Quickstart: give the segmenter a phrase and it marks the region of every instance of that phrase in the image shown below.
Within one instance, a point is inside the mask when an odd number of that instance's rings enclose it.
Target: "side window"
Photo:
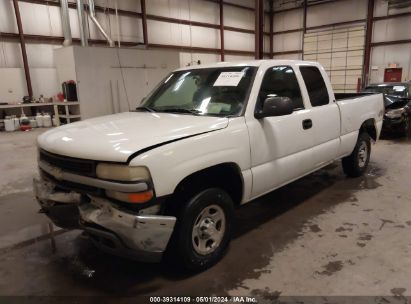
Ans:
[[[289,97],[292,101],[294,105],[294,110],[304,109],[304,106],[300,89],[297,79],[294,72],[292,68],[288,66],[277,66],[267,70],[265,74],[261,85],[257,107],[258,105],[258,111],[262,107],[264,100],[269,97]]]
[[[327,88],[321,73],[317,67],[311,66],[301,66],[300,69],[303,78],[310,98],[311,106],[315,107],[324,105],[329,104],[329,96]]]

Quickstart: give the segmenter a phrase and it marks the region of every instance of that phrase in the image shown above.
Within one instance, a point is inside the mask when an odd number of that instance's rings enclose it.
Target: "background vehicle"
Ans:
[[[319,169],[341,158],[344,171],[348,176],[359,176],[365,172],[370,158],[371,140],[376,141],[380,135],[384,110],[382,95],[338,95],[337,102],[325,70],[318,63],[286,60],[268,60],[232,64],[226,63],[178,70],[169,75],[147,98],[137,111],[92,119],[61,127],[43,134],[38,139],[40,154],[39,163],[41,178],[34,183],[38,199],[44,211],[58,225],[84,229],[100,247],[107,251],[149,261],[159,261],[167,248],[174,249],[183,266],[196,270],[206,269],[220,259],[229,243],[234,208]]]
[[[383,123],[383,130],[388,131],[393,131],[405,136],[407,135],[410,130],[411,99],[410,87],[410,83],[384,83],[380,84],[373,84],[366,87],[362,92],[369,93],[383,93],[384,99],[385,113]]]

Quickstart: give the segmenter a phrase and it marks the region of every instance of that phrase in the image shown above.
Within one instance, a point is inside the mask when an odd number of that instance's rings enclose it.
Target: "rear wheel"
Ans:
[[[342,164],[344,173],[348,176],[353,177],[358,177],[364,174],[367,168],[370,159],[371,147],[370,138],[368,134],[362,131],[358,137],[356,145],[352,154],[342,159]]]
[[[199,193],[189,200],[182,209],[178,219],[178,224],[176,228],[175,243],[179,260],[185,268],[194,271],[200,271],[209,268],[222,258],[230,241],[233,212],[233,203],[229,195],[221,189],[215,188],[210,188]]]

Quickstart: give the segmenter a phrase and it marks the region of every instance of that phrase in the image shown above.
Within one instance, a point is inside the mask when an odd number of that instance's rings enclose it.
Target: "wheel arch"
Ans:
[[[377,141],[378,137],[377,126],[376,128],[376,123],[375,119],[371,118],[363,122],[360,128],[360,134],[363,132],[367,133],[374,141]]]
[[[235,205],[239,205],[243,199],[244,191],[244,182],[240,167],[236,163],[230,162],[226,162],[208,167],[192,173],[180,181],[175,188],[170,204],[172,209],[174,209],[176,205],[179,205],[192,196],[201,191],[211,187],[215,187],[220,188],[227,192],[233,201]]]

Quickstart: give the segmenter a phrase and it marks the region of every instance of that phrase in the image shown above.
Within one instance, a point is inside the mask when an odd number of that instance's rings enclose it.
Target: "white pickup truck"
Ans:
[[[159,262],[165,252],[172,252],[188,269],[201,270],[211,266],[221,258],[230,241],[234,208],[239,206],[340,159],[347,176],[357,177],[365,172],[370,158],[371,140],[377,141],[381,131],[384,108],[382,95],[341,94],[336,96],[325,71],[318,63],[286,60],[265,60],[240,63],[224,63],[179,69],[167,76],[142,103],[135,111],[91,119],[56,128],[38,137],[40,178],[34,180],[35,194],[44,212],[58,225],[64,228],[82,229],[97,246],[109,252],[144,261]]]

